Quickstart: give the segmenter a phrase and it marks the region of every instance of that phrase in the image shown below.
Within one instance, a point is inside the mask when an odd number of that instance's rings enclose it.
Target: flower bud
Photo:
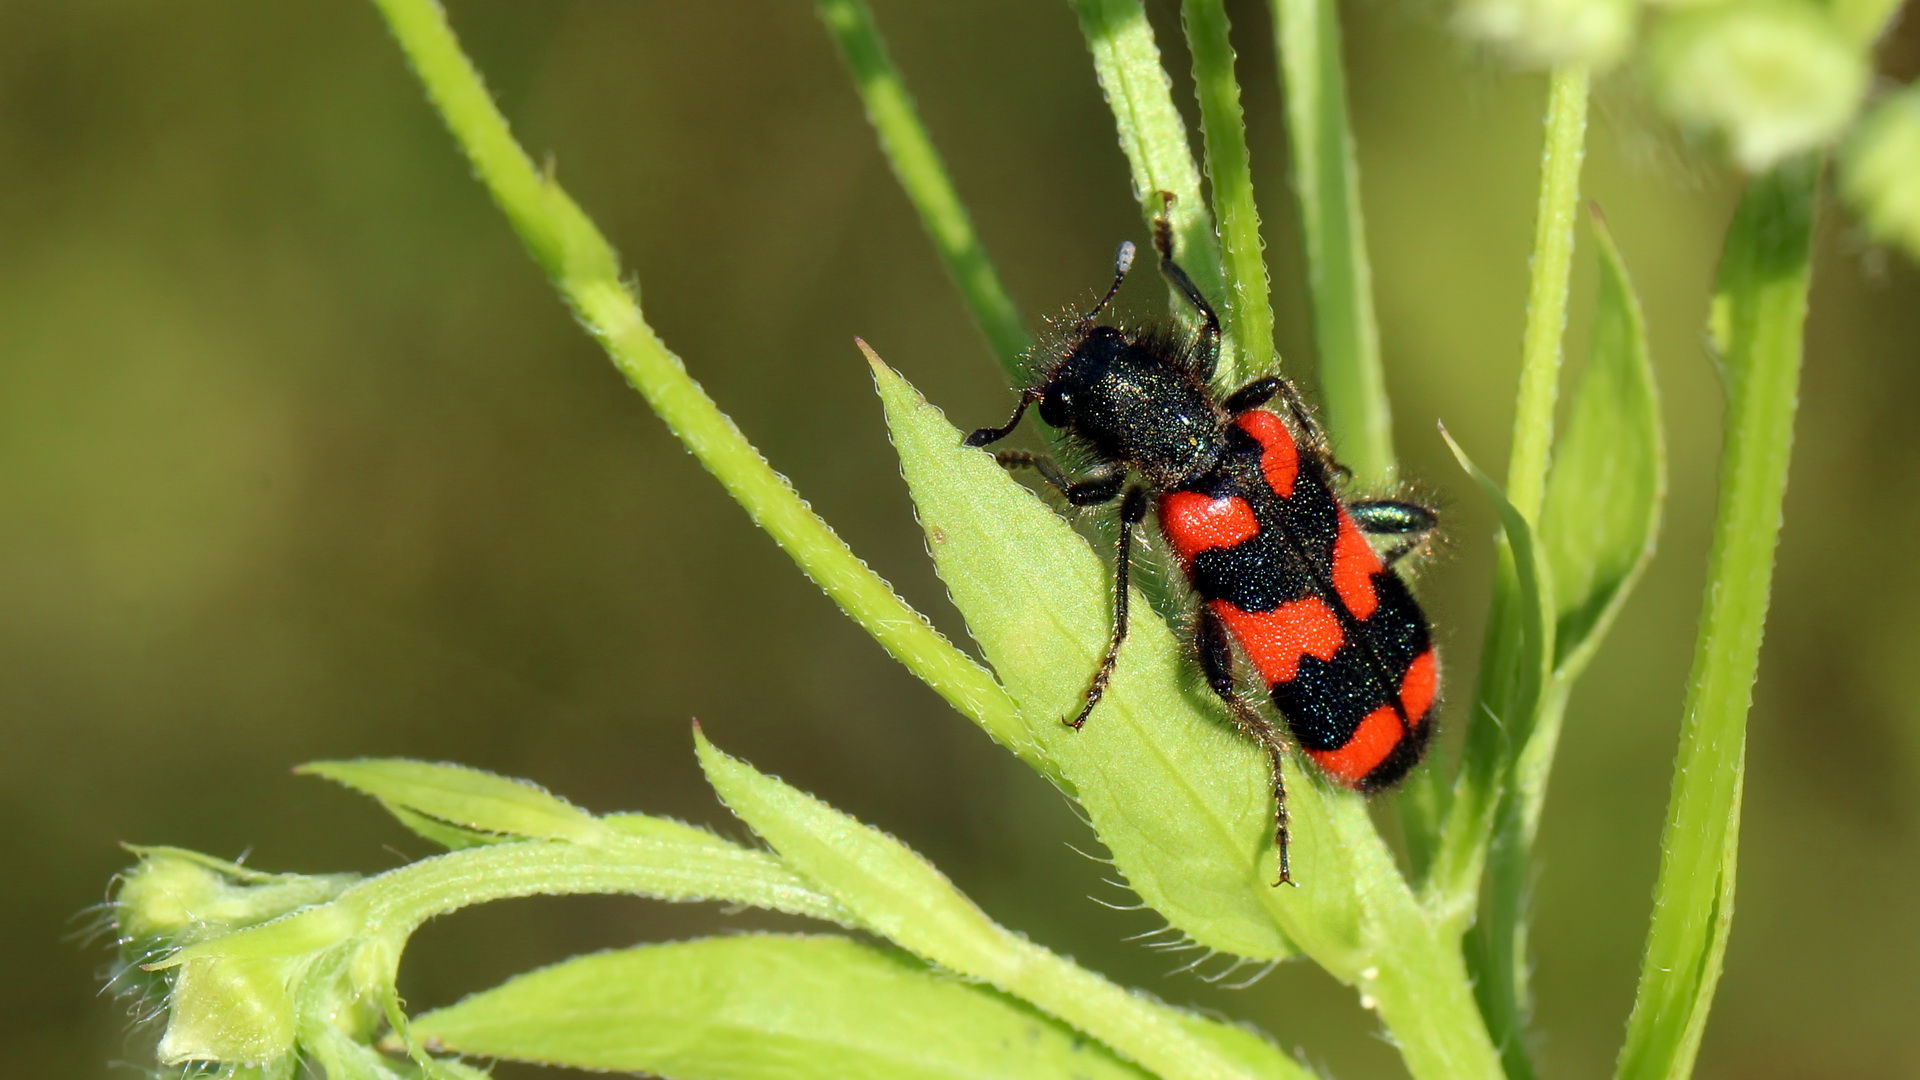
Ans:
[[[1912,257],[1920,261],[1920,84],[1914,84],[1879,104],[1865,119],[1844,149],[1840,162],[1840,184],[1846,197],[1877,239],[1902,245]]]
[[[237,1063],[266,1066],[294,1060],[296,1027],[293,992],[308,957],[281,957],[199,958],[187,961],[177,971],[169,998],[167,1028],[157,1050],[161,1064],[177,1065],[195,1061]]]
[[[162,1064],[217,1063],[249,1069],[226,1068],[220,1075],[236,1080],[249,1076],[267,1080],[291,1077],[296,1067],[296,1000],[331,1014],[341,1010],[338,999],[353,1000],[353,994],[328,993],[330,986],[302,986],[318,958],[356,944],[348,927],[322,907],[360,879],[355,875],[269,875],[186,850],[162,848],[138,850],[141,862],[125,874],[113,902],[128,972],[165,1000],[167,1026],[157,1051]]]
[[[1637,13],[1635,0],[1462,0],[1455,12],[1454,23],[1465,35],[1492,45],[1522,66],[1541,68],[1580,63],[1598,69],[1609,66],[1623,55],[1632,39]]]
[[[356,875],[265,874],[190,851],[157,847],[140,851],[140,862],[125,874],[114,898],[117,925],[124,945],[142,952],[179,947],[271,920],[298,908],[331,900],[360,878]]]
[[[1822,9],[1792,0],[1763,0],[1749,3],[1727,3],[1676,11],[1665,17],[1651,49],[1650,62],[1655,94],[1666,112],[1683,126],[1707,130],[1723,137],[1735,158],[1749,171],[1761,172],[1789,156],[1830,143],[1843,132],[1861,103],[1869,81],[1868,58],[1831,21]]]

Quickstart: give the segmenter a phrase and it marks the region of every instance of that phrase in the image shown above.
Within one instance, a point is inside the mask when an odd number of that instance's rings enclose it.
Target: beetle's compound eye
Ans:
[[[1039,405],[1040,418],[1050,426],[1057,429],[1066,427],[1068,418],[1072,409],[1074,397],[1071,390],[1061,385],[1056,384],[1048,388]]]

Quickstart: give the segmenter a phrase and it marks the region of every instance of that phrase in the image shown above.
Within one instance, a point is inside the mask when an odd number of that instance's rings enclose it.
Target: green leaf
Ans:
[[[525,975],[414,1020],[413,1033],[456,1052],[590,1069],[645,1073],[685,1080],[890,1080],[895,1077],[1123,1080],[1145,1076],[1071,1030],[983,986],[958,982],[906,957],[839,937],[758,935],[649,946],[581,957]]]
[[[1744,764],[1745,728],[1767,609],[1790,456],[1823,159],[1809,154],[1752,180],[1730,228],[1719,274],[1710,328],[1727,376],[1728,406],[1721,460],[1720,490],[1701,621],[1687,694],[1651,921],[1633,1010],[1615,1074],[1619,1080],[1686,1077],[1692,1070],[1718,980],[1731,921]]]
[[[313,875],[267,873],[177,847],[127,846],[140,862],[121,876],[113,897],[115,924],[130,958],[139,963],[151,959],[144,950],[179,946],[280,917],[299,908],[331,900],[361,879],[355,874]]]
[[[1477,993],[1497,1039],[1522,1048],[1531,1011],[1527,942],[1530,886],[1538,873],[1533,847],[1571,685],[1585,666],[1653,551],[1664,487],[1664,451],[1658,406],[1640,309],[1621,258],[1596,209],[1594,217],[1602,274],[1592,351],[1573,401],[1570,423],[1555,448],[1541,514],[1539,553],[1550,573],[1554,617],[1552,674],[1534,703],[1531,716],[1512,725],[1518,746],[1499,806],[1486,866],[1485,899],[1471,937]],[[1532,1065],[1520,1049],[1509,1050],[1508,1069],[1518,1080],[1531,1075]]]
[[[1522,513],[1489,475],[1477,467],[1443,427],[1440,433],[1459,464],[1494,505],[1499,516],[1506,541],[1513,554],[1520,604],[1518,609],[1522,640],[1519,669],[1522,689],[1517,701],[1537,704],[1551,667],[1555,584],[1550,575],[1550,566],[1542,561],[1533,528]],[[1505,718],[1509,724],[1522,717]]]
[[[1665,444],[1642,311],[1624,263],[1603,218],[1595,212],[1593,222],[1602,271],[1591,355],[1576,389],[1567,427],[1556,446],[1541,517],[1541,543],[1554,580],[1557,625],[1555,639],[1557,677],[1570,680],[1582,670],[1653,553],[1665,492]]]
[[[1192,59],[1204,141],[1206,170],[1217,219],[1225,286],[1215,305],[1234,316],[1228,326],[1238,358],[1236,367],[1221,373],[1225,383],[1273,372],[1279,367],[1273,336],[1274,320],[1251,173],[1245,123],[1234,66],[1235,55],[1230,36],[1230,25],[1223,0],[1182,0],[1183,23]]]
[[[982,452],[961,446],[961,434],[903,380],[876,360],[876,377],[894,441],[939,573],[990,664],[1020,707],[1026,726],[1022,755],[1082,803],[1131,888],[1176,927],[1206,946],[1249,958],[1272,959],[1294,952],[1268,907],[1277,870],[1273,848],[1271,788],[1264,756],[1236,733],[1208,689],[1192,673],[1184,648],[1145,603],[1135,602],[1130,632],[1108,694],[1080,732],[1060,722],[1073,714],[1110,635],[1111,570],[1059,516]],[[1297,876],[1311,891],[1330,892],[1339,872],[1316,873],[1314,840],[1302,834],[1296,838]],[[1316,816],[1307,804],[1324,800],[1302,783],[1295,817]]]
[[[1184,269],[1207,298],[1222,297],[1224,282],[1220,250],[1185,125],[1172,96],[1172,82],[1163,64],[1142,0],[1073,0],[1100,84],[1114,118],[1120,146],[1131,168],[1133,194],[1148,225],[1165,212],[1173,228],[1175,250]],[[1227,307],[1218,312],[1227,331],[1227,349],[1219,367],[1224,382],[1243,370],[1232,345],[1238,339],[1232,325],[1236,312]],[[1171,290],[1172,311],[1188,329],[1198,328],[1198,317],[1176,290]],[[1171,207],[1163,207],[1162,192],[1175,196]]]
[[[899,841],[719,751],[696,730],[700,758],[709,780],[729,808],[775,848],[784,863],[833,897],[857,918],[859,925],[956,974],[990,983],[1099,1040],[1123,1057],[1169,1080],[1247,1075],[1244,1047],[1194,1035],[1193,1027],[1210,1023],[1126,990],[994,923],[927,861]],[[1291,1077],[1305,1076],[1298,1066],[1271,1048],[1258,1074]]]
[[[1443,922],[1465,929],[1475,913],[1479,886],[1495,824],[1515,763],[1541,712],[1551,672],[1554,591],[1528,519],[1492,478],[1476,466],[1443,427],[1440,432],[1458,462],[1497,509],[1503,528],[1500,573],[1511,581],[1505,602],[1496,602],[1483,656],[1474,707],[1468,747],[1449,808],[1449,814],[1427,885],[1430,904]]]
[[[1571,66],[1553,70],[1549,82],[1525,325],[1506,483],[1502,492],[1469,467],[1499,508],[1504,529],[1497,549],[1493,591],[1473,693],[1465,710],[1466,737],[1451,789],[1443,800],[1434,780],[1417,780],[1426,790],[1424,804],[1437,809],[1445,801],[1444,820],[1437,842],[1426,831],[1408,837],[1415,864],[1423,867],[1423,890],[1443,920],[1463,929],[1475,918],[1484,868],[1508,781],[1541,711],[1546,674],[1542,666],[1552,660],[1551,640],[1539,628],[1541,566],[1525,581],[1516,560],[1515,519],[1526,524],[1529,537],[1543,505],[1553,442],[1554,414],[1561,376],[1591,81],[1585,67]],[[1531,1072],[1524,1038],[1508,1037],[1496,1027],[1495,1036],[1504,1046],[1509,1069],[1522,1079]],[[1412,824],[1423,827],[1432,814]]]
[[[1015,724],[1012,705],[990,675],[951,644],[857,557],[745,437],[647,323],[639,305],[637,286],[622,276],[614,249],[547,170],[541,169],[516,141],[472,63],[462,52],[441,6],[432,0],[375,0],[436,108],[475,171],[566,302],[623,375],[675,435],[751,517],[840,608],[901,663],[957,708],[994,734]]]
[[[1372,823],[1365,801],[1289,758],[1287,770],[1296,888],[1275,888],[1270,789],[1262,756],[1234,732],[1213,695],[1195,676],[1176,637],[1140,603],[1110,690],[1083,730],[1075,732],[1059,721],[1074,712],[1109,632],[1110,569],[1060,517],[997,466],[990,455],[960,446],[960,433],[876,358],[876,374],[897,447],[938,567],[973,634],[1021,707],[1040,767],[1080,801],[1132,887],[1171,924],[1204,945],[1247,956],[1294,941],[1328,971],[1376,1001],[1417,1078],[1493,1076],[1498,1065],[1452,942],[1437,938]]]
[[[321,761],[299,767],[298,773],[323,777],[378,799],[406,824],[428,838],[457,849],[506,837],[594,842],[605,836],[606,828],[591,814],[529,782],[503,777],[464,766],[399,759],[365,759],[350,761]]]
[[[465,828],[448,824],[398,805],[382,800],[381,805],[403,825],[417,835],[449,850],[460,850],[513,840],[517,837]]]
[[[1324,421],[1337,455],[1362,487],[1390,487],[1395,473],[1390,405],[1386,393],[1360,197],[1358,166],[1348,114],[1338,3],[1334,0],[1271,0],[1285,101],[1294,187],[1299,200],[1317,355],[1316,373],[1325,407]]]
[[[869,6],[862,0],[817,0],[816,9],[836,41],[887,159],[980,328],[1010,379],[1023,378],[1022,361],[1030,341],[1024,323],[987,253],[896,68],[889,57]]]

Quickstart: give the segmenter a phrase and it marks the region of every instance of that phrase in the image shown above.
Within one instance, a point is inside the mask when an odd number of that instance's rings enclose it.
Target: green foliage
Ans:
[[[413,1034],[459,1053],[700,1080],[779,1080],[801,1073],[854,1080],[1085,1077],[1089,1080],[1135,1080],[1148,1076],[1065,1027],[989,989],[943,975],[900,955],[839,937],[753,935],[641,947],[580,957],[523,976],[414,1020]]]
[[[1505,488],[1453,450],[1502,520],[1495,593],[1461,761],[1428,765],[1409,793],[1404,871],[1360,798],[1287,761],[1297,888],[1277,888],[1269,776],[1188,666],[1177,631],[1140,602],[1107,697],[1082,731],[1064,726],[1111,631],[1110,567],[1047,503],[1011,478],[869,350],[882,405],[935,565],[987,666],[959,651],[864,565],[759,454],[652,332],[611,248],[578,205],[518,147],[433,0],[375,0],[474,169],[575,313],[663,420],[794,561],[893,656],[1082,806],[1130,889],[1195,944],[1245,959],[1308,958],[1362,994],[1418,1079],[1530,1077],[1526,933],[1533,844],[1562,719],[1574,686],[1651,555],[1665,487],[1664,447],[1644,320],[1621,254],[1596,221],[1601,284],[1594,336],[1562,436],[1554,437],[1585,138],[1589,74],[1572,62],[1552,76],[1515,426]],[[596,816],[531,784],[452,765],[380,760],[317,763],[304,769],[372,796],[410,828],[450,851],[370,878],[265,874],[172,848],[142,849],[115,897],[125,951],[167,1003],[160,1061],[245,1078],[288,1080],[309,1064],[332,1080],[476,1075],[442,1051],[686,1077],[995,1076],[1306,1077],[1307,1069],[1257,1036],[1129,991],[997,923],[901,842],[718,750],[696,731],[699,761],[723,802],[773,850],[752,849],[678,822],[634,813]],[[1730,927],[1746,711],[1764,616],[1790,436],[1819,162],[1800,158],[1755,182],[1732,232],[1711,323],[1730,386],[1722,504],[1653,921],[1620,1077],[1686,1076],[1697,1049]],[[1075,0],[1145,218],[1170,213],[1184,264],[1227,314],[1226,382],[1271,370],[1272,318],[1227,23],[1219,0],[1190,0],[1183,7],[1200,106],[1211,207],[1140,0]],[[1393,467],[1333,3],[1275,0],[1333,440],[1355,454],[1362,486],[1389,481]],[[408,937],[429,918],[493,899],[600,892],[760,907],[821,920],[885,939],[910,957],[840,937],[751,937],[650,946],[567,961],[410,1022],[394,987]],[[1011,369],[1025,335],[860,0],[820,2],[894,167],[1002,363]],[[1576,19],[1550,4],[1492,20],[1524,28]]]
[[[1278,360],[1273,341],[1274,320],[1254,192],[1239,85],[1234,72],[1235,57],[1223,0],[1184,0],[1182,11],[1200,110],[1209,191],[1218,220],[1218,237],[1222,252],[1223,287],[1220,306],[1231,315],[1226,325],[1232,341],[1225,351],[1239,360],[1226,370],[1227,380],[1276,369]]]
[[[1172,632],[1140,606],[1106,703],[1080,732],[1060,722],[1075,713],[1084,687],[1059,673],[1093,669],[1109,638],[1109,572],[1100,557],[1058,515],[983,452],[963,447],[960,433],[887,367],[875,367],[895,446],[936,566],[984,655],[1027,719],[1024,738],[1051,778],[1083,805],[1130,886],[1171,924],[1204,945],[1244,957],[1273,960],[1297,951],[1273,922],[1269,884],[1276,876],[1266,765],[1255,748],[1236,736],[1209,692],[1188,675],[1183,650]],[[1302,836],[1297,857],[1305,868],[1320,860],[1319,847]],[[1341,799],[1302,785],[1303,800]],[[1299,876],[1314,890],[1324,875],[1304,869]],[[1295,815],[1304,821],[1315,814],[1303,802]]]
[[[1912,110],[1898,103],[1913,96],[1914,87],[1896,91],[1862,119],[1871,91],[1875,46],[1896,17],[1903,0],[1730,0],[1700,4],[1651,5],[1625,0],[1454,0],[1454,25],[1467,37],[1485,43],[1519,66],[1567,71],[1601,71],[1629,60],[1633,77],[1647,85],[1660,109],[1679,127],[1715,141],[1749,174],[1761,175],[1795,156],[1846,144],[1848,173],[1841,191],[1877,236],[1920,258],[1915,222],[1920,216],[1920,167],[1914,167]],[[1275,0],[1283,11],[1303,0]]]
[[[1731,227],[1719,273],[1710,326],[1725,378],[1728,404],[1719,497],[1702,620],[1689,682],[1652,919],[1636,999],[1616,1073],[1621,1080],[1690,1075],[1720,971],[1732,919],[1745,755],[1745,727],[1767,608],[1791,447],[1811,269],[1811,250],[1823,161],[1810,157],[1789,162],[1750,186]]]
[[[1589,360],[1576,387],[1566,429],[1558,441],[1541,512],[1543,548],[1555,585],[1555,676],[1569,683],[1585,666],[1653,554],[1666,489],[1666,451],[1644,317],[1624,261],[1605,224],[1596,211],[1593,231],[1602,270]]]
[[[1841,174],[1842,190],[1878,239],[1901,245],[1912,258],[1920,259],[1920,183],[1913,178],[1920,175],[1920,85],[1911,85],[1881,102],[1861,125],[1844,150]]]
[[[1305,244],[1306,272],[1312,306],[1317,375],[1333,450],[1362,487],[1388,487],[1395,477],[1391,414],[1385,387],[1360,198],[1358,166],[1348,116],[1341,33],[1336,0],[1271,0],[1287,113],[1287,128]]]
[[[903,78],[891,62],[865,0],[817,0],[821,18],[834,37],[857,88],[882,149],[911,200],[954,281],[1009,378],[1018,378],[1029,340],[1023,321],[983,246],[906,89]]]
[[[1221,296],[1225,280],[1219,240],[1207,202],[1202,198],[1200,178],[1183,120],[1172,98],[1172,81],[1163,64],[1142,0],[1072,0],[1091,54],[1095,73],[1114,115],[1121,148],[1131,167],[1133,193],[1148,224],[1164,213],[1171,224],[1183,267],[1205,296]],[[1233,309],[1219,311],[1226,334],[1218,377],[1226,384],[1244,373],[1234,346],[1241,338]],[[1173,315],[1191,330],[1197,327],[1197,317],[1177,294],[1171,294]],[[1170,205],[1163,204],[1163,193],[1174,197]]]
[[[1870,68],[1869,57],[1844,35],[1823,6],[1791,0],[1689,10],[1664,22],[1649,59],[1656,91],[1666,110],[1680,123],[1721,135],[1736,159],[1749,171],[1760,172],[1792,155],[1834,143],[1847,127],[1865,96]]]

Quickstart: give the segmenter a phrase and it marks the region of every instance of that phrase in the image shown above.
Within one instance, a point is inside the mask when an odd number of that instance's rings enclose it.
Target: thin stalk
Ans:
[[[1224,284],[1221,255],[1184,122],[1173,101],[1171,81],[1164,67],[1141,0],[1073,0],[1099,81],[1113,115],[1122,150],[1130,165],[1133,195],[1148,223],[1163,213],[1162,193],[1173,195],[1172,205],[1163,207],[1173,227],[1175,248],[1184,268],[1206,297],[1220,297]],[[1198,326],[1192,311],[1176,292],[1172,294],[1172,311],[1189,329]],[[1223,381],[1243,372],[1231,346],[1219,365]],[[1237,340],[1232,326],[1237,313],[1223,311],[1229,347]]]
[[[1485,884],[1487,910],[1476,926],[1468,955],[1479,1003],[1512,1080],[1527,1080],[1534,1075],[1526,1038],[1531,1012],[1525,926],[1537,814],[1566,699],[1551,686],[1552,642],[1540,643],[1544,670],[1519,672],[1510,666],[1518,652],[1518,625],[1489,628],[1489,650],[1501,667],[1488,670],[1498,685],[1482,684],[1462,778],[1478,764],[1484,784],[1468,804],[1485,816],[1473,824],[1481,831],[1479,862],[1491,862]],[[1536,527],[1545,495],[1568,309],[1590,80],[1584,66],[1555,70],[1550,81],[1547,127],[1518,395],[1506,492],[1516,511]],[[1503,542],[1493,622],[1500,622],[1507,589],[1519,594],[1510,546]],[[1503,717],[1502,728],[1480,722],[1488,715]],[[1522,775],[1536,780],[1521,791],[1515,781]]]
[[[1363,1003],[1376,1007],[1410,1074],[1417,1080],[1504,1080],[1500,1055],[1475,1007],[1469,976],[1449,933],[1423,917],[1390,927],[1391,937],[1378,943],[1375,965],[1366,973],[1373,976],[1361,986]]]
[[[1337,0],[1271,0],[1287,113],[1294,182],[1300,202],[1320,385],[1326,426],[1337,458],[1351,470],[1358,487],[1380,490],[1392,487],[1396,472],[1390,404],[1386,393],[1360,197],[1358,166],[1349,117]]]
[[[629,894],[679,901],[721,900],[848,924],[852,916],[837,903],[763,852],[723,847],[695,848],[640,839],[621,839],[595,846],[552,841],[525,841],[468,849],[418,861],[361,882],[333,902],[338,909],[355,913],[371,933],[409,933],[430,919],[481,903],[537,895]]]
[[[1024,727],[1011,701],[989,672],[957,649],[859,559],[742,434],[645,323],[635,289],[622,280],[617,255],[591,221],[550,176],[538,169],[517,142],[458,43],[440,7],[431,0],[375,0],[439,112],[479,177],[570,306],[627,379],[682,442],[823,591],[901,663],[1007,747],[1024,746]]]
[[[1529,656],[1551,665],[1551,642],[1526,642],[1523,591],[1509,536],[1499,541],[1494,595],[1469,722],[1467,741],[1427,889],[1431,903],[1442,919],[1463,930],[1475,915],[1480,883],[1507,774],[1533,730],[1548,671],[1523,670]],[[1506,494],[1514,509],[1529,523],[1536,521],[1544,496],[1568,300],[1588,102],[1588,75],[1583,68],[1557,70],[1552,76],[1547,107],[1540,190],[1520,379]]]
[[[1765,620],[1791,450],[1822,161],[1803,157],[1751,181],[1729,232],[1711,323],[1728,390],[1719,497],[1701,621],[1687,694],[1652,917],[1636,997],[1615,1075],[1620,1080],[1687,1077],[1692,1069],[1721,968],[1732,914],[1747,719]]]
[[[1273,338],[1274,318],[1252,179],[1243,110],[1234,69],[1235,55],[1230,36],[1230,25],[1222,0],[1186,0],[1181,9],[1192,61],[1204,141],[1206,168],[1221,242],[1226,291],[1223,306],[1229,313],[1238,357],[1237,370],[1222,373],[1228,383],[1277,370],[1278,360]]]
[[[1023,379],[1022,361],[1030,342],[1024,323],[984,247],[902,80],[888,55],[870,9],[864,0],[817,0],[818,12],[836,41],[891,167],[915,208],[975,320],[1006,373],[1016,383]]]
[[[1576,225],[1580,212],[1579,186],[1584,153],[1590,79],[1586,67],[1558,68],[1551,76],[1547,109],[1547,122],[1518,395],[1506,490],[1510,502],[1531,522],[1537,522],[1545,493],[1569,300]]]

